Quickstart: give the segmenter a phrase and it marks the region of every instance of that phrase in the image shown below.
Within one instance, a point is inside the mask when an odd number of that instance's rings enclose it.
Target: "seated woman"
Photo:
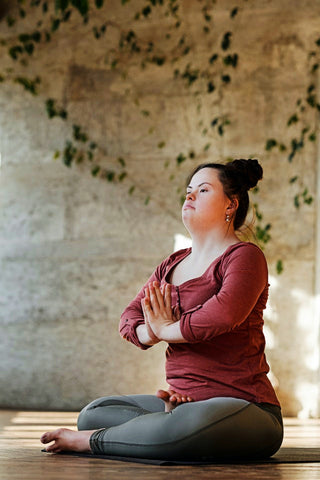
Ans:
[[[213,163],[198,166],[189,178],[186,197],[182,210],[183,221],[192,238],[192,247],[173,253],[159,265],[133,301],[128,306],[121,317],[120,332],[123,337],[144,350],[159,342],[167,342],[166,367],[168,391],[161,390],[155,395],[139,395],[104,397],[94,401],[84,408],[78,417],[78,431],[60,429],[46,433],[41,438],[42,443],[49,444],[46,451],[55,453],[66,450],[149,459],[192,461],[208,461],[218,459],[256,459],[271,456],[281,447],[283,431],[280,405],[267,375],[269,368],[264,354],[263,315],[268,295],[268,273],[264,255],[256,245],[241,241],[236,233],[245,221],[249,203],[248,192],[262,177],[262,169],[257,160],[239,159],[225,165]]]

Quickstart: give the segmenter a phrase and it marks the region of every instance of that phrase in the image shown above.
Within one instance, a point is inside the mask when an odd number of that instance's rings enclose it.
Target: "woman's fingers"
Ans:
[[[166,284],[164,290],[164,301],[167,312],[171,314],[172,313],[171,306],[171,286],[170,284]]]

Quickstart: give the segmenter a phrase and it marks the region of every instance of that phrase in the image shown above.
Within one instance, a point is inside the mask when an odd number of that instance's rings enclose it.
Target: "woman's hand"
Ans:
[[[156,396],[157,394],[157,397],[162,399],[165,403],[165,411],[168,412],[172,411],[175,408],[183,403],[193,402],[193,401],[192,397],[188,396],[182,395],[172,390],[164,391],[166,390],[158,390]]]
[[[141,301],[141,303],[147,328],[149,328],[156,338],[161,340],[166,339],[165,330],[180,319],[180,315],[178,311],[173,312],[171,305],[171,284],[166,284],[161,290],[158,282],[154,282],[145,289],[145,296]]]

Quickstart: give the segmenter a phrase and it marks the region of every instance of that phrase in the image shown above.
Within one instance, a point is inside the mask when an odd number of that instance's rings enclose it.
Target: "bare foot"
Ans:
[[[62,451],[89,452],[91,452],[90,444],[89,441],[91,436],[94,431],[76,431],[64,428],[60,428],[56,430],[51,432],[47,432],[42,435],[40,439],[42,443],[46,444],[51,442],[55,442],[46,448],[46,451],[52,453],[58,453]]]
[[[162,399],[165,403],[165,410],[166,412],[170,412],[175,408],[183,403],[192,402],[193,402],[193,398],[189,396],[185,396],[171,390],[166,391],[164,390],[158,390],[156,396],[157,394],[157,397]]]

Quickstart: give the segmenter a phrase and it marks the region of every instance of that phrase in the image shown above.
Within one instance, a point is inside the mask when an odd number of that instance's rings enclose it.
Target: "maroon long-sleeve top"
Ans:
[[[166,353],[166,369],[167,381],[171,388],[179,393],[188,395],[198,401],[214,397],[235,397],[258,403],[268,403],[279,405],[275,392],[267,376],[269,369],[265,356],[265,340],[263,332],[263,314],[268,296],[268,274],[266,260],[261,250],[253,243],[241,242],[229,247],[222,255],[215,259],[202,275],[172,288],[172,307],[179,306],[181,314],[180,325],[182,334],[187,343],[169,343]],[[145,285],[122,314],[120,322],[120,335],[142,349],[149,348],[139,342],[136,332],[137,325],[145,323],[140,302],[144,295]],[[158,266],[147,282],[157,281],[162,285],[169,282],[173,268],[192,251],[188,248],[172,254]]]

